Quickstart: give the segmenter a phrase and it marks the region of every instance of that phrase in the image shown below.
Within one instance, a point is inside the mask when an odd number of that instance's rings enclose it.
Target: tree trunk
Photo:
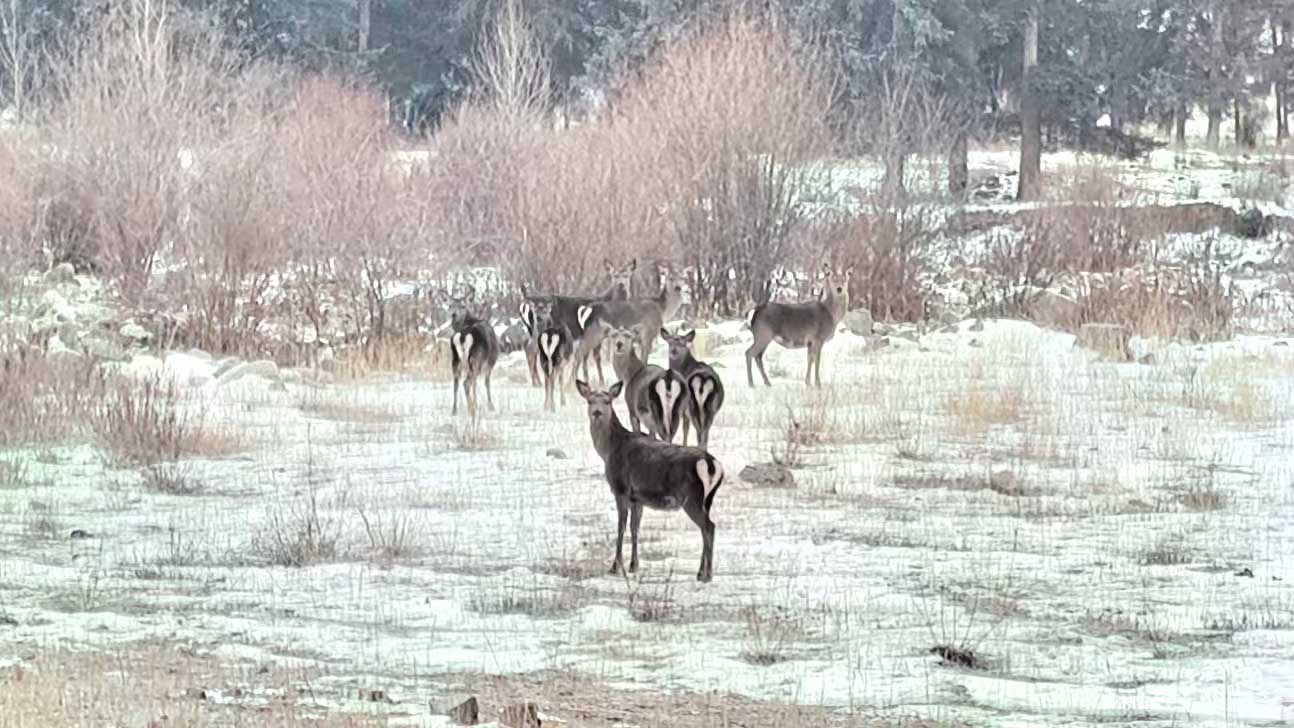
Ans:
[[[1186,128],[1188,113],[1186,108],[1182,106],[1175,114],[1174,144],[1179,149],[1184,149],[1186,145]]]
[[[369,50],[371,29],[372,0],[357,0],[358,8],[358,26],[357,49],[359,53],[363,54]]]
[[[1040,199],[1042,190],[1041,169],[1041,105],[1035,85],[1038,61],[1039,23],[1040,8],[1036,6],[1031,9],[1025,25],[1022,84],[1021,120],[1022,128],[1021,153],[1017,198],[1022,201],[1030,201]]]
[[[1246,136],[1244,132],[1243,119],[1240,100],[1236,97],[1233,102],[1234,143],[1237,149],[1241,148],[1245,144]]]
[[[949,192],[956,200],[965,200],[969,184],[968,161],[968,143],[967,134],[963,131],[959,131],[955,137],[948,156],[948,178]]]
[[[895,149],[887,152],[884,156],[885,175],[882,181],[882,199],[887,206],[894,204],[905,194],[905,183],[906,151]],[[896,139],[895,144],[899,143]]]
[[[1211,150],[1216,151],[1220,145],[1220,134],[1223,110],[1222,105],[1216,101],[1210,100],[1208,104],[1207,115],[1208,113],[1208,129],[1206,135],[1206,146]]]

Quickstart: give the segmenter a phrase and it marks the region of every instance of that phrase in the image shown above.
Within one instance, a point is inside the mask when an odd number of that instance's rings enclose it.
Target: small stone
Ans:
[[[979,339],[973,338],[968,342],[968,346],[975,348],[983,348],[983,343]]]
[[[191,687],[191,688],[186,689],[184,694],[186,698],[195,700],[204,701],[207,699],[207,695],[204,689]]]
[[[75,282],[75,267],[70,263],[64,262],[55,266],[45,274],[45,282],[52,284],[57,285]]]
[[[253,376],[264,378],[275,382],[279,381],[278,367],[274,362],[267,360],[253,361],[235,365],[223,373],[217,376],[217,384],[223,386],[246,377]]]
[[[1249,568],[1247,567],[1235,572],[1235,576],[1239,577],[1252,578],[1254,577],[1254,572]]]
[[[985,327],[982,319],[977,318],[973,322],[967,329],[970,332],[983,332]]]
[[[89,539],[93,537],[91,533],[82,529],[73,529],[68,537],[75,540],[80,540]]]
[[[363,702],[388,702],[386,694],[383,690],[379,689],[361,688],[358,692],[358,699]]]
[[[446,711],[446,715],[458,725],[473,726],[479,724],[479,704],[477,698],[473,696],[463,701]]]
[[[1280,340],[1273,343],[1273,347],[1289,347],[1289,342],[1284,340]]]
[[[109,361],[127,361],[129,356],[121,345],[98,334],[94,334],[82,341],[82,348],[89,355]]]
[[[1152,365],[1156,363],[1156,359],[1154,353],[1146,353],[1138,359],[1138,363],[1144,365]]]
[[[135,322],[131,321],[123,324],[119,330],[119,334],[123,337],[138,342],[142,342],[152,338],[152,334]]]
[[[500,710],[499,722],[508,728],[541,728],[542,724],[538,712],[537,706],[532,703],[519,703]]]
[[[0,614],[0,626],[4,626],[8,627],[19,626],[19,622],[6,614]]]
[[[852,334],[864,337],[871,335],[873,333],[874,325],[873,317],[869,311],[865,309],[859,309],[847,313],[841,321],[841,325]]]
[[[740,475],[741,479],[757,487],[780,488],[794,488],[796,484],[793,473],[787,467],[773,463],[750,464],[741,470]]]
[[[554,459],[561,460],[569,459],[569,456],[564,451],[559,448],[553,447],[555,448],[549,448],[546,452],[547,456]]]

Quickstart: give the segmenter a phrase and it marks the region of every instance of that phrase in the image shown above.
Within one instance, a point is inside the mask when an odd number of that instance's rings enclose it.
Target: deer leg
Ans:
[[[639,563],[638,553],[639,535],[639,528],[643,511],[643,507],[641,503],[634,503],[631,508],[631,516],[630,520],[631,534],[631,559],[629,567],[629,573],[635,573],[638,571]]]
[[[681,444],[686,446],[688,438],[690,422],[692,418],[689,413],[682,418],[682,432],[683,434]],[[700,431],[698,427],[698,436]]]
[[[815,357],[815,345],[811,340],[808,345],[805,378],[805,386],[807,387],[811,385],[811,378]]]
[[[495,408],[492,398],[492,387],[491,383],[492,371],[492,367],[487,369],[484,375],[484,382],[487,395],[487,403],[489,411],[494,412]]]
[[[689,498],[683,507],[686,513],[700,529],[703,540],[703,546],[700,566],[697,576],[697,581],[708,582],[712,579],[712,557],[715,526],[705,510],[703,499],[695,499]]]
[[[601,346],[600,344],[592,348],[592,354],[596,367],[600,385],[605,385],[605,379],[603,369],[601,354]],[[586,361],[586,379],[587,377],[587,359]]]
[[[459,390],[460,384],[460,366],[456,365],[453,368],[453,404],[451,412],[452,415],[457,415],[458,409]]]
[[[464,389],[464,397],[469,416],[476,417],[477,413],[476,373],[470,369],[465,376],[463,385]]]
[[[765,369],[763,359],[764,352],[760,351],[758,355],[756,355],[755,362],[766,386],[772,386]]]
[[[622,551],[625,528],[629,513],[629,506],[627,497],[617,495],[616,500],[618,515],[618,528],[616,550],[612,565],[610,571],[613,574],[620,574],[623,568]]]
[[[532,339],[525,348],[526,355],[532,383],[532,386],[540,386],[541,382],[540,380],[539,363],[540,356],[538,350],[538,343]]]
[[[818,349],[814,367],[816,383],[818,388],[822,388],[821,373],[821,368],[822,348],[820,344]]]

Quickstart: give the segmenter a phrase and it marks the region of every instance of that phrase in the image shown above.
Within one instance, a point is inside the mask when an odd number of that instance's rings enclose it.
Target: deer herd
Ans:
[[[618,533],[611,573],[624,573],[622,554],[626,522],[631,532],[630,573],[638,571],[638,531],[644,506],[659,510],[683,510],[702,532],[703,546],[698,581],[711,581],[715,524],[709,517],[715,494],[725,478],[722,465],[709,451],[711,429],[726,397],[723,383],[715,368],[697,359],[692,350],[696,331],[672,335],[665,327],[683,304],[684,280],[667,270],[662,272],[657,296],[631,297],[631,285],[637,260],[621,266],[605,262],[611,286],[599,296],[534,295],[522,288],[521,321],[527,333],[526,352],[532,386],[543,386],[545,410],[555,411],[571,381],[586,404],[591,437],[618,509]],[[756,364],[765,385],[771,386],[762,358],[771,341],[790,349],[807,349],[806,386],[814,375],[820,388],[822,347],[830,341],[848,309],[850,270],[838,271],[824,263],[822,293],[814,300],[795,303],[774,302],[771,282],[748,319],[754,342],[745,352],[748,386],[755,387],[752,364]],[[491,375],[500,355],[500,343],[490,322],[471,313],[464,297],[452,299],[450,349],[454,391],[452,412],[457,415],[460,385],[469,415],[477,415],[477,379],[483,379],[488,409],[493,410]],[[602,356],[608,350],[616,381],[609,387],[594,389],[589,383],[589,361],[592,357],[599,381],[605,386]],[[665,342],[669,353],[664,368],[649,362],[658,337]],[[612,404],[623,393],[630,427],[626,429]],[[696,446],[686,446],[690,429],[695,429]],[[681,445],[673,442],[681,428]]]

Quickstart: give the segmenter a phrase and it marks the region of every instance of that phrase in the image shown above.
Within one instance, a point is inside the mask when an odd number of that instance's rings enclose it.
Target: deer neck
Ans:
[[[595,449],[604,462],[611,458],[629,433],[620,422],[613,408],[605,425],[590,421],[590,431]]]
[[[632,348],[628,352],[618,355],[612,356],[612,364],[617,377],[623,382],[627,382],[639,372],[645,365],[638,357]]]
[[[606,301],[617,300],[624,300],[628,298],[628,291],[624,285],[617,281],[613,281],[608,289],[602,294],[601,299]]]
[[[688,373],[694,370],[700,364],[689,351],[682,356],[677,358],[672,358],[670,362],[670,369],[676,372],[684,374]]]
[[[833,293],[829,293],[823,302],[832,319],[833,323],[837,323],[841,321],[847,312],[848,308],[848,295],[838,296]]]

